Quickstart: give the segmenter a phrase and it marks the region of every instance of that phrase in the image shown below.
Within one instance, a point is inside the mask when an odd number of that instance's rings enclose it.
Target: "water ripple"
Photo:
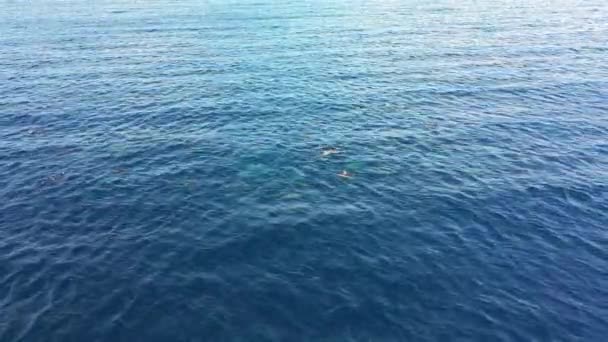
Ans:
[[[202,341],[301,340],[305,341],[500,340],[600,341],[608,332],[608,234],[608,144],[604,141],[608,133],[608,60],[606,50],[608,7],[601,1],[506,2],[399,1],[151,1],[132,3],[110,0],[93,4],[73,0],[30,4],[3,0],[0,16],[0,211],[0,341]],[[339,153],[323,155],[330,148]]]

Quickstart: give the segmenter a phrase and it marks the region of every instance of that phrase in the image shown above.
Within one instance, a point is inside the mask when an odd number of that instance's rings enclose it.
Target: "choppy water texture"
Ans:
[[[219,1],[40,1],[0,1],[0,341],[25,341],[601,341],[608,337],[608,2],[604,1],[398,1],[296,0]],[[341,153],[321,156],[326,147],[336,148]],[[337,176],[345,169],[352,178]]]

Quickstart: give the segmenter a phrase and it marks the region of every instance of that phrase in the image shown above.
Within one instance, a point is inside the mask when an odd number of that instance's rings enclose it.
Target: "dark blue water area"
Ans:
[[[608,2],[602,1],[303,0],[6,1],[0,0],[0,341],[604,341],[608,335]]]

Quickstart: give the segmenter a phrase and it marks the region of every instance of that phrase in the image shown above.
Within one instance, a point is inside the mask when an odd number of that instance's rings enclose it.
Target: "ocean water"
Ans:
[[[604,1],[296,0],[0,1],[0,342],[23,341],[603,341],[608,335],[608,3]],[[326,148],[337,148],[337,154],[322,156]],[[351,178],[337,176],[345,169]]]

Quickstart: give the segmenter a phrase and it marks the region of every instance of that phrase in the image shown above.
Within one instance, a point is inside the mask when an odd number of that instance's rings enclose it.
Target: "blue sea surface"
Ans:
[[[608,335],[608,3],[604,0],[352,0],[161,0],[139,1],[115,0],[0,0],[0,342],[191,341],[605,341]]]

